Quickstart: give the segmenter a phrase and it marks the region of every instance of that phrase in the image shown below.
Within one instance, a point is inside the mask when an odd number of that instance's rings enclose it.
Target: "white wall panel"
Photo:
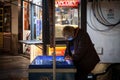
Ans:
[[[92,26],[91,20],[92,21],[94,26],[97,28],[102,30],[110,28],[110,27],[105,26],[98,22],[90,10],[91,10],[91,3],[88,3],[87,12],[87,20],[89,24],[90,25],[91,25],[92,28],[90,28],[90,26],[87,26],[87,30],[95,46],[96,50],[101,50],[102,50],[102,54],[99,54],[101,61],[101,62],[108,63],[120,63],[120,24],[110,30],[102,32],[100,31],[95,30],[91,29],[95,27]],[[111,3],[106,2],[102,2],[101,5],[102,7],[101,8],[104,16],[109,22],[113,24],[119,21],[120,21],[120,1],[116,2],[115,1]],[[113,9],[114,10],[113,13],[115,15],[111,16],[115,18],[107,18],[110,17],[106,14],[108,14],[108,11],[106,11],[110,9]],[[96,51],[98,52],[100,51]]]

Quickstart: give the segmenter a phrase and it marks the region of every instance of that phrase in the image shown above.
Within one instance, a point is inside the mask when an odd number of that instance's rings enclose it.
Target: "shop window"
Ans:
[[[78,27],[78,8],[67,4],[65,5],[66,4],[62,5],[59,5],[59,1],[62,1],[60,0],[56,0],[56,2],[55,7],[56,5],[55,10],[55,33],[56,37],[55,35],[56,39],[64,39],[62,35],[62,30],[64,27],[65,26],[70,25],[68,26]]]
[[[33,0],[27,1],[29,0],[24,0],[23,3],[23,40],[28,41],[30,40],[31,41],[41,40],[42,43],[42,0]],[[42,55],[41,45],[32,45],[32,46],[27,44],[23,44],[23,53],[28,54],[30,54],[30,52],[32,56],[32,53],[36,54],[36,55],[40,54],[38,55]]]
[[[24,28],[23,32],[24,40],[29,40],[27,39],[34,40],[42,40],[42,0],[31,0],[32,4],[29,4],[31,3],[27,1],[23,1],[23,7],[24,5],[23,14],[23,24]]]

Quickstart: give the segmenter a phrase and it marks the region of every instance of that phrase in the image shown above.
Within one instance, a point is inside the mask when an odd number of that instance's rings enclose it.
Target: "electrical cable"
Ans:
[[[96,1],[94,1],[92,5],[92,9],[94,13],[94,15],[98,22],[104,25],[104,23],[100,21],[100,20],[97,15],[95,10],[97,9],[96,6]],[[99,16],[100,16],[100,15],[99,14]]]
[[[108,27],[108,29],[103,29],[103,30],[98,29],[97,27],[95,27],[95,25],[93,24],[93,22],[92,22],[92,18],[91,18],[92,16],[91,13],[92,13],[92,4],[90,9],[90,21],[91,21],[91,25],[89,24],[88,20],[87,23],[90,28],[95,31],[99,31],[99,32],[106,32],[106,31],[109,31],[114,28],[114,26],[113,27]],[[91,26],[91,25],[93,25]],[[92,26],[94,26],[92,27]],[[93,28],[94,27],[94,28]]]
[[[110,26],[115,26],[120,23],[120,21],[116,22],[118,23],[113,24],[108,21],[104,16],[102,12],[100,1],[98,0],[99,1],[98,4],[98,8],[100,12],[103,19],[108,23],[109,23]],[[110,2],[109,0],[108,2]]]
[[[114,24],[109,22],[107,19],[106,20],[104,16],[101,17],[103,17],[105,21],[109,23],[109,25],[105,27],[115,26],[119,24],[120,22],[120,18],[118,22]],[[101,8],[101,15],[103,15],[101,7],[101,4],[99,8],[100,10]],[[108,0],[108,2],[109,2],[109,1]],[[107,24],[106,23],[106,25],[107,25]]]
[[[99,11],[98,7],[99,9],[98,2],[95,1],[93,5],[94,5],[94,8],[96,16],[99,20],[104,22],[105,24],[105,21],[101,15],[100,15]]]
[[[108,26],[115,26],[119,24],[120,24],[120,20],[116,23],[111,25],[110,23],[109,25],[102,22],[101,22],[95,13],[95,1],[93,0],[92,7],[93,12],[95,17],[97,21],[103,25]],[[94,3],[94,4],[93,5],[93,3]]]
[[[98,0],[97,5],[97,10],[98,14],[104,22],[110,25],[112,25],[104,16],[102,12],[101,6],[101,2],[102,1]]]

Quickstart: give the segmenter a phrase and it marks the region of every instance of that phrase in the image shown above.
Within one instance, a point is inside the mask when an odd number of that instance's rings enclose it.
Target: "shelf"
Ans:
[[[32,45],[36,44],[40,44],[44,43],[40,40],[19,40],[19,42],[26,44]]]

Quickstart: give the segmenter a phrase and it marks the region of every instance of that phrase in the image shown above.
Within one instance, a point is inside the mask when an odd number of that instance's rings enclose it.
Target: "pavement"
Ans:
[[[26,56],[18,55],[0,55],[0,80],[28,80],[28,67],[30,63],[29,57],[28,59]]]

